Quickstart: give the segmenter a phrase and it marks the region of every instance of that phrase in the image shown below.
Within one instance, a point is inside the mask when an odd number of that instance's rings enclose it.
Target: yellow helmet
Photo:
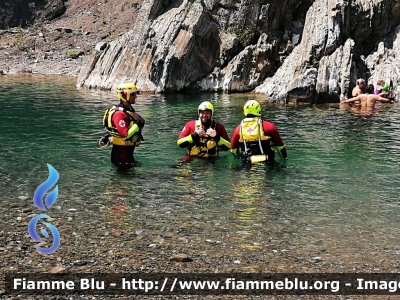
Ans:
[[[260,117],[261,115],[261,108],[260,103],[254,100],[250,100],[246,102],[243,108],[244,110],[244,116],[247,117],[248,115],[252,115]]]
[[[198,108],[198,113],[200,116],[200,111],[204,111],[206,110],[211,111],[211,116],[213,117],[214,112],[214,108],[212,104],[213,103],[207,102],[209,101],[205,101],[201,103]]]
[[[131,83],[125,83],[117,86],[116,90],[117,94],[117,98],[121,100],[122,101],[129,101],[131,94],[134,94],[138,92],[138,91],[135,84]],[[124,99],[123,95],[126,96]]]

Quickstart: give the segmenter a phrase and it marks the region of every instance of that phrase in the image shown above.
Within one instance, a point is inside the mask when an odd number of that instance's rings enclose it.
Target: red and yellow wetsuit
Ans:
[[[273,123],[263,120],[259,117],[249,117],[244,119],[243,119],[240,125],[236,127],[232,137],[231,147],[231,152],[236,156],[245,157],[251,155],[258,155],[263,154],[268,155],[268,163],[273,164],[274,162],[274,146],[281,158],[286,159],[287,155],[286,150],[279,133],[276,127]]]
[[[225,128],[222,124],[211,120],[210,124],[202,124],[200,120],[192,120],[185,125],[178,138],[177,143],[179,147],[187,149],[187,154],[191,156],[204,157],[213,157],[218,156],[219,150],[225,151],[229,150],[230,146],[230,140]],[[213,128],[217,133],[215,137],[210,137],[206,134],[201,137],[194,131],[202,127],[206,133],[208,128]]]
[[[120,104],[111,108],[109,112],[105,114],[104,120],[106,127],[112,134],[111,142],[113,146],[111,154],[111,159],[112,163],[118,166],[127,167],[135,162],[133,155],[135,147],[140,145],[142,139],[141,131],[145,123],[144,119],[138,114],[135,111],[132,106],[128,107],[120,103]]]

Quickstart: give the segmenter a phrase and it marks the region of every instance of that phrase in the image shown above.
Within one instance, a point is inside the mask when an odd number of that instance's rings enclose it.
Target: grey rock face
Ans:
[[[382,79],[388,82],[392,81],[394,94],[395,94],[399,100],[400,90],[400,25],[395,28],[395,30],[383,38],[374,48],[370,55],[367,56],[364,61],[369,77],[367,77],[369,83],[376,84],[379,79]]]
[[[273,48],[270,44],[267,43],[267,35],[263,34],[256,45],[249,45],[230,61],[227,66],[222,69],[217,68],[209,75],[200,81],[199,84],[200,89],[204,91],[209,91],[226,92],[224,91],[236,92],[251,91],[261,83],[261,80],[265,78],[267,73],[271,71],[272,64],[268,59],[269,55]]]
[[[108,45],[99,45],[78,77],[77,85],[110,90],[123,81],[135,82],[141,91],[167,92],[193,89],[207,91],[232,92],[253,92],[266,94],[270,101],[283,103],[304,101],[312,103],[336,102],[349,96],[357,78],[364,78],[375,84],[378,79],[390,78],[396,87],[400,79],[400,68],[397,56],[399,48],[400,2],[393,0],[359,0],[353,1],[337,0],[271,1],[235,0],[163,0],[147,0],[143,4],[133,30],[120,36]]]
[[[267,79],[255,89],[255,92],[268,94],[272,102],[304,101],[305,98],[310,103],[333,102],[338,102],[340,98],[348,98],[357,78],[369,79],[376,69],[381,69],[378,65],[390,60],[390,66],[385,64],[385,74],[397,83],[400,78],[398,76],[399,64],[392,59],[396,52],[394,42],[397,35],[395,28],[399,25],[399,3],[395,1],[357,1],[351,5],[346,1],[329,1],[317,0],[309,9],[301,42],[272,77]],[[379,36],[386,41],[386,48],[382,45],[380,50],[373,50]],[[389,20],[383,16],[389,12],[397,18]],[[316,68],[318,75],[314,81],[314,72],[309,72],[310,68]],[[380,59],[377,59],[377,54],[372,54],[376,51],[381,52]],[[364,55],[369,54],[368,60],[364,60]],[[312,90],[315,90],[314,96],[310,95]],[[376,78],[384,75],[375,75]]]
[[[141,17],[134,25],[135,29],[114,41],[99,54],[93,54],[86,67],[82,69],[76,85],[105,89],[111,89],[121,82],[129,80],[135,82],[140,90],[161,92],[178,91],[189,89],[201,89],[207,91],[221,91],[228,92],[251,91],[267,77],[273,75],[276,68],[293,49],[300,39],[305,12],[311,1],[293,1],[283,5],[280,1],[211,1],[164,1],[150,0],[144,2],[139,13]],[[299,20],[292,20],[294,14]]]
[[[84,70],[78,78],[78,85],[84,84],[91,87],[111,88],[123,81],[135,81],[140,90],[164,92],[169,91],[179,91],[187,87],[192,83],[207,75],[212,71],[220,56],[220,40],[217,27],[207,11],[202,1],[184,1],[161,5],[159,1],[144,3],[139,14],[143,18],[136,23],[137,29],[121,36],[105,48],[98,59],[95,55],[90,63],[94,68]]]

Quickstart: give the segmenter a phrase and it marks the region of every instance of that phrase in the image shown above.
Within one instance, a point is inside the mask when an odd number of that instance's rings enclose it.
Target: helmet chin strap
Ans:
[[[123,94],[126,96],[126,100],[124,101],[129,102],[131,95],[129,91],[125,91]]]
[[[128,101],[130,100],[126,99],[122,96],[121,98],[124,99],[120,101],[124,104],[124,105],[128,107],[132,107],[132,104]]]

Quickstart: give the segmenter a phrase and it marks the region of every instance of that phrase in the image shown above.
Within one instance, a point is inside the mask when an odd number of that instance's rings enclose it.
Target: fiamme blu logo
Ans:
[[[34,194],[33,201],[35,206],[42,211],[46,211],[50,209],[55,202],[57,198],[58,194],[58,185],[52,191],[48,192],[52,186],[56,184],[59,178],[59,173],[49,164],[47,164],[49,171],[49,176],[47,180],[38,186]],[[41,228],[40,233],[47,239],[43,241],[37,232],[37,228],[38,224],[41,219],[49,219],[50,217],[46,214],[39,214],[31,219],[28,225],[28,231],[33,240],[39,243],[46,241],[50,237],[48,232],[45,228]],[[45,254],[49,254],[55,251],[59,247],[60,243],[60,236],[58,231],[56,227],[49,223],[43,221],[43,223],[50,231],[52,235],[53,241],[51,247],[47,248],[42,248],[35,244],[35,247],[40,253]]]

